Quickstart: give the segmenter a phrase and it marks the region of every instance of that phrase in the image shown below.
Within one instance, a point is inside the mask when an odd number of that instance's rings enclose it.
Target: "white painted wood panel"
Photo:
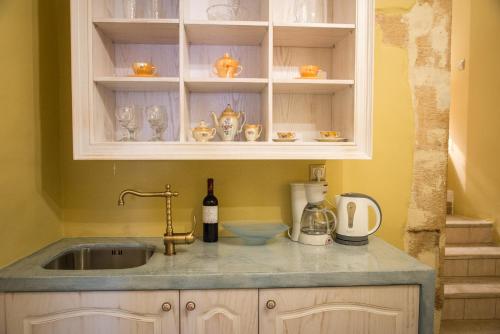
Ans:
[[[274,47],[273,64],[273,79],[295,79],[300,78],[300,67],[303,65],[314,65],[319,66],[322,71],[326,72],[325,78],[332,79],[332,48],[308,48],[286,47]]]
[[[205,21],[201,22],[191,21],[187,21],[185,24],[189,43],[194,44],[223,45],[261,45],[266,35],[268,26],[267,22],[253,21],[231,21],[227,22],[223,21]]]
[[[93,81],[104,87],[113,91],[169,91],[173,90],[178,91],[179,87],[179,78],[163,77],[95,77]]]
[[[6,317],[5,311],[6,313],[5,306],[5,295],[4,293],[0,293],[0,334],[6,334],[6,322],[5,315]]]
[[[174,334],[179,332],[179,291],[149,291],[147,292],[102,292],[60,293],[12,293],[6,294],[7,315],[7,332],[11,334],[92,334]],[[172,310],[168,312],[162,311],[162,305],[165,301],[172,305]]]
[[[246,290],[242,289],[240,290],[229,290],[181,291],[180,295],[181,315],[181,334],[258,334],[258,289]],[[185,306],[189,302],[193,302],[197,305],[194,310],[188,311]]]
[[[341,23],[354,24],[356,21],[356,1],[350,0],[330,0],[332,3],[332,8],[333,22],[343,24]]]
[[[351,80],[321,80],[311,79],[309,80],[295,79],[287,80],[274,80],[274,92],[278,94],[282,93],[291,94],[332,94],[338,91],[344,90],[355,83]]]
[[[296,24],[278,25],[274,24],[274,46],[309,47],[315,48],[322,47],[330,48],[333,47],[336,43],[344,38],[354,30],[354,25],[346,24],[342,25],[336,24]]]
[[[332,67],[331,78],[334,79],[346,80],[347,79],[354,80],[355,62],[355,32],[351,32],[345,37],[336,43],[332,53]]]
[[[114,74],[117,76],[127,76],[133,74],[132,65],[135,62],[151,62],[157,69],[157,75],[161,77],[179,77],[179,50],[178,45],[174,45],[136,44],[114,44],[115,55]]]
[[[179,23],[178,19],[162,20],[145,19],[130,21],[132,20],[120,19],[94,19],[94,25],[114,42],[119,43],[159,44],[178,44],[179,36]]]
[[[186,86],[190,92],[209,93],[238,92],[248,92],[261,93],[267,86],[269,80],[262,78],[235,78],[231,79],[219,78],[204,78],[202,79],[191,79],[185,80]]]
[[[341,90],[337,91],[334,95],[332,102],[332,110],[333,114],[332,123],[333,130],[340,131],[342,137],[348,138],[350,141],[354,141],[354,89],[351,85],[351,87]]]
[[[314,141],[315,138],[319,138],[319,131],[323,131],[336,130],[333,125],[332,104],[333,95],[287,94],[275,94],[273,100],[273,138],[277,137],[276,132],[281,131],[292,131],[296,132],[296,137],[303,141]]]
[[[126,0],[92,0],[93,4],[93,15],[95,19],[106,18],[119,18],[123,19],[128,18],[125,9]],[[179,0],[159,0],[160,19],[174,19],[179,18]],[[137,10],[137,18],[144,18],[148,19],[152,18],[151,5],[151,0],[136,0]]]
[[[305,334],[309,333],[322,334],[332,333],[333,328],[337,333],[348,334],[414,334],[418,333],[419,297],[419,286],[388,286],[384,287],[357,287],[335,288],[287,289],[279,289],[259,290],[259,334]],[[276,301],[275,309],[268,309],[265,304],[270,300]]]

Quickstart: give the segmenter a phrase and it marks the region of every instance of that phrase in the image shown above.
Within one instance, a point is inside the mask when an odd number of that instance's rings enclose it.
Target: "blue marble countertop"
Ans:
[[[0,271],[0,292],[72,291],[197,289],[318,287],[415,284],[421,285],[421,305],[420,309],[421,325],[425,321],[425,327],[432,323],[434,304],[434,270],[380,239],[372,237],[368,245],[355,247],[336,244],[328,246],[308,246],[293,242],[286,238],[277,238],[262,246],[246,246],[238,238],[222,238],[218,243],[208,244],[198,240],[193,245],[177,245],[177,255],[168,257],[163,255],[163,244],[161,238],[85,238],[63,239],[5,268]],[[66,249],[101,244],[120,246],[149,245],[155,246],[156,251],[147,264],[135,268],[115,270],[92,270],[82,271],[46,270],[41,267]]]

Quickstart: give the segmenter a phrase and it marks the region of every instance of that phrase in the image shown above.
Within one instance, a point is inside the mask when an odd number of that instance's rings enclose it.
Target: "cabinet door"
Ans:
[[[152,291],[150,292],[102,292],[62,293],[16,293],[6,294],[7,332],[11,334],[111,334],[178,334],[179,330],[178,322],[179,316],[178,308],[179,295],[178,291]],[[164,303],[170,303],[171,307],[170,311],[164,311],[162,307]],[[168,309],[166,304],[164,309]]]
[[[349,334],[416,334],[418,330],[419,286],[389,286],[387,287],[359,287],[337,288],[289,289],[278,289],[260,290],[259,299],[260,334],[307,334],[311,333],[320,334],[332,334],[336,333]]]
[[[181,334],[258,334],[258,290],[218,290],[196,291],[181,291],[180,297],[181,317]]]
[[[5,295],[2,293],[0,293],[0,334],[5,334],[6,332],[5,312]]]

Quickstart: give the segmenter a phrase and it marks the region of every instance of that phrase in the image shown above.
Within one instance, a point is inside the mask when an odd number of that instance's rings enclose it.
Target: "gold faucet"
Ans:
[[[179,193],[171,190],[170,184],[165,185],[166,191],[162,192],[140,192],[133,190],[125,190],[120,193],[118,203],[119,206],[125,206],[125,196],[129,194],[140,197],[162,197],[166,199],[166,232],[164,235],[163,239],[165,247],[165,255],[171,256],[176,254],[175,249],[175,244],[191,244],[195,241],[194,232],[196,225],[196,219],[194,216],[194,223],[192,231],[188,233],[174,233],[173,229],[172,214],[172,206],[171,201],[172,197],[178,197]]]

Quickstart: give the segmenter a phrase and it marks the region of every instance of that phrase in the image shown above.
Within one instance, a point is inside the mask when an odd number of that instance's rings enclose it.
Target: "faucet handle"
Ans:
[[[167,196],[179,197],[179,193],[175,191],[171,191],[171,186],[170,184],[166,184],[165,187]]]

